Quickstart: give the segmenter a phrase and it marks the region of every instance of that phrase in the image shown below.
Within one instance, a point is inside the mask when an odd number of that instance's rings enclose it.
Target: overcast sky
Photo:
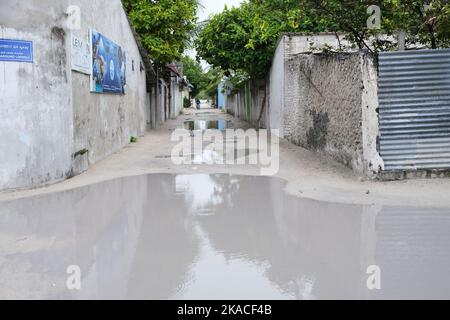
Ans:
[[[243,0],[200,0],[201,6],[198,11],[199,22],[209,19],[208,18],[211,14],[220,13],[223,9],[226,4],[229,8],[233,6],[238,6]],[[195,50],[188,50],[187,53],[190,56],[194,58],[197,56]],[[207,64],[203,61],[203,67],[207,69]]]
[[[218,13],[222,11],[225,5],[229,6],[227,7],[238,6],[243,1],[241,0],[200,0],[201,5],[205,8],[200,8],[199,11],[198,15],[199,17],[199,21],[203,21],[207,19],[209,15],[214,13]]]

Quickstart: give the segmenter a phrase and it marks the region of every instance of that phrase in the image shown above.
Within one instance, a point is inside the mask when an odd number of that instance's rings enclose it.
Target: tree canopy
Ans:
[[[153,59],[161,63],[168,63],[180,60],[183,53],[189,45],[197,27],[197,15],[198,0],[122,0],[125,9],[134,28],[141,38],[143,44]]]
[[[278,38],[282,33],[295,32],[311,33],[324,31],[333,32],[343,32],[347,34],[346,38],[360,48],[373,51],[392,50],[397,44],[396,36],[399,30],[405,30],[407,37],[407,44],[419,44],[431,48],[448,47],[450,43],[450,5],[447,0],[247,0],[239,7],[225,8],[223,12],[212,16],[200,32],[195,44],[199,55],[214,67],[220,67],[228,74],[244,73],[253,78],[264,77],[270,66]],[[378,29],[371,28],[367,22],[371,15],[367,8],[376,4],[381,10],[381,23]]]
[[[301,29],[307,31],[322,31],[316,20],[306,18],[298,5],[298,1],[288,0],[251,0],[243,3],[240,7],[225,8],[222,13],[212,16],[207,24],[201,31],[195,43],[199,55],[213,66],[222,68],[225,72],[242,70],[252,77],[263,77],[270,64],[277,40],[282,32],[293,32]]]
[[[405,30],[407,44],[419,44],[432,48],[436,48],[449,46],[450,25],[450,5],[447,0],[329,0],[300,0],[299,5],[303,7],[307,15],[320,17],[325,29],[329,31],[344,32],[348,34],[348,39],[355,43],[358,47],[378,51],[389,50],[397,46],[396,36],[399,30]],[[379,6],[381,17],[379,29],[371,28],[367,22],[369,17],[368,8],[374,5]]]
[[[183,72],[193,86],[194,87],[191,93],[194,98],[203,90],[207,87],[209,80],[200,63],[188,56],[183,56],[181,60],[183,64]]]

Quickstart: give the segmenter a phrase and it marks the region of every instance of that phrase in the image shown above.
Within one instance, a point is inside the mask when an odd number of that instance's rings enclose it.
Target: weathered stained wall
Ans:
[[[281,36],[272,61],[272,65],[267,80],[267,104],[263,119],[267,128],[278,129],[281,137],[307,149],[330,155],[336,160],[369,177],[376,177],[384,166],[377,148],[377,138],[379,134],[378,107],[378,77],[376,59],[366,52],[315,54],[310,52],[317,48],[337,48],[348,45],[341,35],[340,40],[333,34],[305,35],[287,34]],[[236,94],[227,96],[227,111],[255,125],[255,116],[261,109],[257,102],[261,96],[254,87],[256,81],[251,81],[247,91],[256,92],[252,96],[251,111],[247,110],[246,90],[241,90]]]
[[[120,0],[101,0],[97,1],[79,0],[68,1],[64,0],[2,0],[0,4],[0,37],[21,40],[31,40],[34,44],[34,63],[0,62],[0,190],[35,187],[63,180],[86,170],[88,166],[115,152],[130,142],[130,137],[142,135],[146,128],[150,110],[150,98],[147,94],[145,72],[140,70],[141,59],[136,42],[123,10]],[[71,71],[70,42],[71,32],[68,28],[66,11],[69,5],[75,5],[81,8],[81,29],[72,31],[79,36],[83,36],[87,40],[88,28],[95,29],[126,49],[127,55],[127,95],[98,94],[90,93],[90,76]]]
[[[127,86],[125,95],[109,94],[100,94],[90,93],[90,76],[72,71],[74,124],[74,150],[76,166],[74,174],[78,173],[87,169],[89,165],[103,159],[129,143],[132,136],[141,136],[145,133],[150,106],[150,102],[146,88],[146,74],[141,69],[143,62],[120,0],[106,1],[75,0],[70,3],[81,7],[81,29],[73,31],[76,35],[81,36],[87,40],[88,29],[93,28],[121,46],[126,49]]]
[[[31,40],[34,44],[34,63],[0,62],[0,190],[13,188],[34,187],[47,183],[64,179],[71,174],[73,145],[73,121],[69,48],[64,12],[67,7],[67,1],[40,0],[36,1],[22,1],[2,0],[0,4],[0,38]]]
[[[360,55],[360,64],[363,81],[362,94],[362,124],[363,146],[364,170],[365,174],[370,177],[378,177],[380,173],[384,170],[384,162],[381,157],[379,152],[378,139],[380,132],[379,123],[379,119],[378,76],[377,60],[371,55],[364,54],[366,55]]]
[[[354,169],[359,172],[363,172],[362,115],[362,94],[363,82],[359,54],[317,55],[304,55],[300,54],[289,59],[286,64],[286,91],[284,117],[284,132],[285,138],[294,143],[311,150],[325,152],[340,162]]]

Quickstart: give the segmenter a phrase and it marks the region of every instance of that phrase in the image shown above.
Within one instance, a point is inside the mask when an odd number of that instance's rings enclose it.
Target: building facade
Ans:
[[[36,187],[70,178],[120,149],[130,142],[130,137],[142,136],[152,121],[150,106],[153,98],[147,84],[149,75],[148,64],[142,56],[138,41],[130,25],[120,0],[98,1],[76,0],[72,1],[34,0],[6,0],[1,3],[0,21],[0,58],[0,190]]]

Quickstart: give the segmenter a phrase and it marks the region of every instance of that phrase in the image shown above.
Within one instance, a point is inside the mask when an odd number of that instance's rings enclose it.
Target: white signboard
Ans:
[[[89,41],[77,36],[72,33],[71,40],[71,52],[72,70],[80,72],[86,74],[91,75],[91,53]]]

